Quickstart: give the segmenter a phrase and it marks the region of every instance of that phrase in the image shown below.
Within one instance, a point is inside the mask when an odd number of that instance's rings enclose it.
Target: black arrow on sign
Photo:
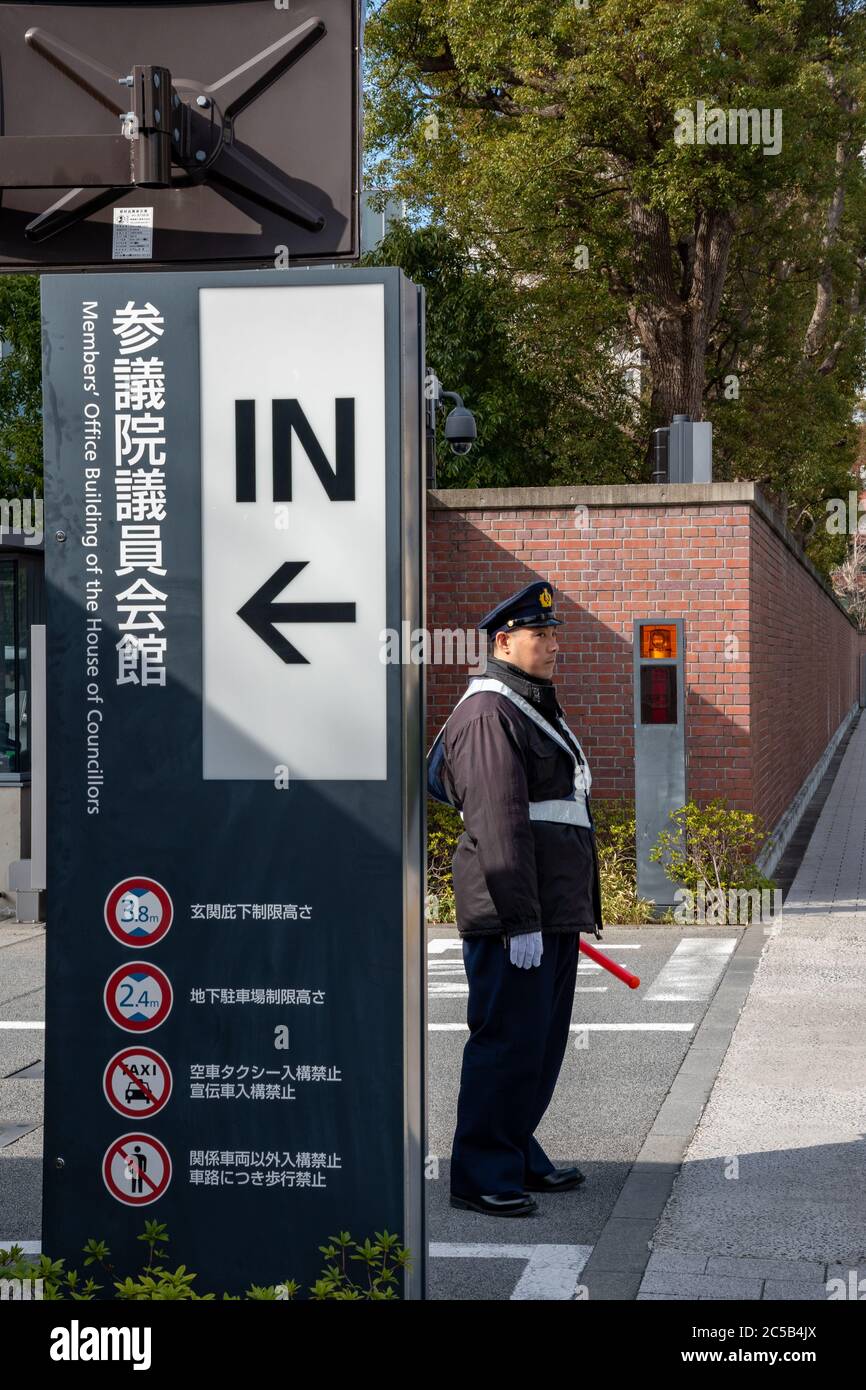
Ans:
[[[286,663],[309,664],[307,660],[273,625],[278,622],[300,622],[315,623],[356,621],[356,603],[300,602],[274,603],[275,597],[284,590],[309,562],[285,562],[236,613]]]

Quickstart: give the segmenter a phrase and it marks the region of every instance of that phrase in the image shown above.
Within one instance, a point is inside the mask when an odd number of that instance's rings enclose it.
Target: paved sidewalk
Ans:
[[[706,1107],[652,1241],[652,1253],[637,1295],[639,1299],[823,1300],[842,1297],[866,1297],[866,718],[860,717],[780,917],[772,924],[751,988]]]

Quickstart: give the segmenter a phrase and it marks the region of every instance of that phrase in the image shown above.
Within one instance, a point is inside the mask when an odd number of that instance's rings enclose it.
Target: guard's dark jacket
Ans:
[[[601,930],[601,899],[594,831],[578,825],[529,819],[528,802],[567,797],[573,789],[574,765],[566,752],[502,693],[483,690],[462,702],[451,716],[443,734],[444,760],[441,776],[450,798],[464,816],[464,828],[451,863],[460,935],[505,934],[509,936],[536,931],[568,932]],[[508,677],[508,664],[491,661],[487,673],[523,693],[524,685]]]

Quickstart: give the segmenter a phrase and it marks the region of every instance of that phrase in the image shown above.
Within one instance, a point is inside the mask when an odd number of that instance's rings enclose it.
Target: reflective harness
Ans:
[[[493,678],[474,678],[455,707],[472,695],[486,691],[493,691],[505,695],[529,718],[570,756],[574,765],[574,779],[572,791],[568,797],[529,802],[529,819],[575,824],[590,829],[594,828],[589,806],[589,793],[591,785],[591,773],[579,742],[562,717],[557,715],[557,722],[563,730],[564,737],[520,695],[504,683]],[[448,720],[436,736],[427,758],[428,778],[428,791],[431,797],[447,805],[453,805],[446,794],[441,775],[444,753],[443,736]]]

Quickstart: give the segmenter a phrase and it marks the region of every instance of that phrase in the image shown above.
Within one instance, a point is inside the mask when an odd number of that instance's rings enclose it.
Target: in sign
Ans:
[[[200,290],[203,685],[203,779],[273,782],[277,765],[287,767],[291,781],[386,781],[386,666],[380,656],[386,626],[386,524],[385,297],[382,283],[340,283],[210,287]]]

